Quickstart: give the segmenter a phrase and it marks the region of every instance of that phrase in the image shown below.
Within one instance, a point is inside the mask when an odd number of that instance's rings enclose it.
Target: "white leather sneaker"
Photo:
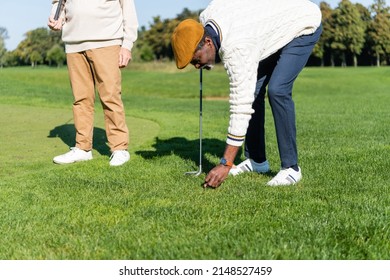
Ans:
[[[257,163],[255,162],[251,159],[247,159],[242,162],[236,166],[234,166],[230,169],[229,174],[234,176],[247,172],[256,172],[261,174],[269,172],[270,168],[269,169],[269,164],[267,160],[261,163]]]
[[[92,151],[85,151],[76,147],[71,147],[69,152],[66,153],[55,157],[53,158],[53,162],[57,164],[68,164],[77,162],[90,160],[93,158],[92,155]]]
[[[130,157],[130,155],[128,151],[126,150],[117,150],[113,152],[110,158],[110,163],[109,161],[110,166],[118,166],[122,165],[128,161],[129,161]]]
[[[298,166],[298,171],[296,171],[292,168],[288,168],[280,170],[276,176],[267,183],[268,186],[282,186],[293,185],[297,183],[301,180],[302,176],[301,170]]]

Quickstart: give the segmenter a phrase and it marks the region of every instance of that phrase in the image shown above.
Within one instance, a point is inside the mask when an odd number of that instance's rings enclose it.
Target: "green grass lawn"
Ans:
[[[201,185],[206,173],[198,177],[184,176],[185,172],[197,169],[198,157],[199,76],[196,70],[176,71],[171,64],[134,65],[123,71],[123,95],[130,134],[130,163],[114,169],[108,165],[109,155],[100,103],[96,103],[96,121],[94,135],[94,160],[65,166],[52,164],[52,158],[74,145],[74,129],[71,109],[72,97],[66,69],[36,68],[0,68],[1,151],[0,159],[0,259],[158,259],[220,260],[281,259],[390,259],[390,94],[390,68],[305,68],[293,88],[297,114],[298,147],[303,179],[297,186],[271,188],[264,185],[273,175],[246,174],[228,179],[219,189],[203,189]],[[221,66],[212,71],[204,73],[203,142],[205,173],[217,163],[224,149],[229,113],[227,76]],[[267,103],[266,123],[268,159],[274,174],[279,170],[279,161],[272,117]]]

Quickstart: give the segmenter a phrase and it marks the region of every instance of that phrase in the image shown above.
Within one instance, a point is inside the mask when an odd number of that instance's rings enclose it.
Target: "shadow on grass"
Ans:
[[[170,139],[162,140],[156,137],[155,144],[152,144],[156,151],[138,151],[135,153],[146,159],[151,159],[151,158],[167,156],[174,154],[177,155],[186,160],[190,160],[196,163],[196,165],[199,165],[199,139],[193,140],[189,140],[183,137],[175,137]],[[217,157],[222,157],[225,148],[226,142],[216,139],[207,139],[202,139],[202,155],[203,153],[202,165],[205,170],[211,170],[215,165],[215,163],[212,163],[203,156],[207,153]]]
[[[54,129],[50,130],[48,138],[52,138],[59,137],[67,146],[71,147],[75,147],[75,138],[76,132],[75,128],[73,124],[65,124],[55,127]],[[93,136],[93,148],[98,151],[101,155],[105,155],[110,156],[110,150],[107,144],[107,139],[105,130],[100,128],[94,127]]]

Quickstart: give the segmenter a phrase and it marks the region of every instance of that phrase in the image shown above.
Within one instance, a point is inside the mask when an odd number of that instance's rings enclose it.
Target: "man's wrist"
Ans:
[[[233,162],[231,162],[227,160],[223,157],[222,157],[220,161],[220,165],[221,164],[225,166],[231,167],[233,166]]]

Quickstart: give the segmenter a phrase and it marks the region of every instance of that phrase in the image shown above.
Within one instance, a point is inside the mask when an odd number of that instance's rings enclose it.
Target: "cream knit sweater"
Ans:
[[[64,0],[62,11],[59,17],[63,19],[62,41],[64,41],[67,53],[72,53],[86,50],[115,45],[119,45],[130,50],[132,49],[134,43],[137,38],[138,23],[135,6],[133,0]],[[51,14],[54,16],[58,4],[58,0],[53,0],[53,2]]]
[[[242,146],[251,116],[253,112],[252,106],[257,78],[257,70],[259,62],[277,51],[297,37],[314,33],[321,23],[321,13],[317,5],[307,0],[213,0],[201,14],[200,19],[202,24],[212,23],[219,33],[221,41],[220,56],[229,76],[230,84],[230,119],[228,131],[227,143],[234,146]]]

